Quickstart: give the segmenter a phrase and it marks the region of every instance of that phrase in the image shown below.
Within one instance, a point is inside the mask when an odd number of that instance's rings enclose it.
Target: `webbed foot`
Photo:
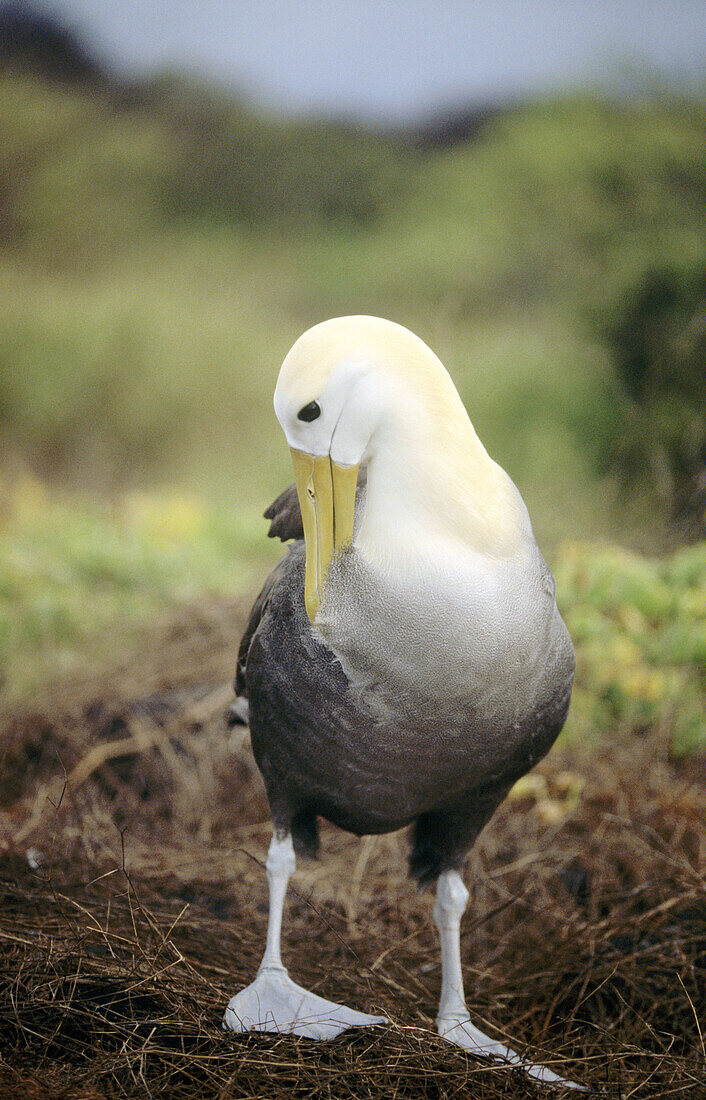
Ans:
[[[466,1050],[470,1053],[483,1057],[500,1060],[519,1067],[529,1076],[540,1083],[583,1091],[590,1091],[584,1086],[561,1077],[547,1067],[532,1063],[523,1058],[519,1053],[486,1035],[471,1022],[470,1017],[466,1019],[437,1017],[438,1034],[449,1042]]]
[[[293,982],[283,967],[265,967],[260,970],[252,983],[232,998],[225,1012],[223,1027],[238,1032],[258,1031],[273,1033],[287,1033],[318,1040],[332,1039],[349,1028],[387,1023],[387,1018],[365,1014],[319,997]]]

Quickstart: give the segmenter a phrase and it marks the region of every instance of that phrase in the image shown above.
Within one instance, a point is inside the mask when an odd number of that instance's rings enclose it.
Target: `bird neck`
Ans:
[[[526,545],[529,521],[519,493],[505,472],[490,458],[476,434],[459,398],[456,406],[445,409],[443,418],[435,417],[433,411],[407,408],[402,415],[388,418],[375,435],[368,458],[368,479],[365,506],[355,541],[356,548],[372,563],[383,569],[411,565],[415,557],[440,559],[444,554],[480,554],[494,558],[514,557]]]

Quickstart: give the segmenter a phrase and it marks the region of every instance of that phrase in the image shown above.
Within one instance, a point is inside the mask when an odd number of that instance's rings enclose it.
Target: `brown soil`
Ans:
[[[326,827],[321,861],[300,867],[293,881],[284,929],[284,955],[293,977],[317,992],[388,1017],[392,1023],[319,1044],[287,1037],[225,1035],[219,1026],[228,998],[255,975],[263,947],[268,907],[263,865],[270,833],[267,805],[244,729],[224,725],[243,604],[217,604],[156,628],[120,666],[79,684],[52,686],[32,708],[4,714],[0,806],[0,1096],[52,1100],[93,1100],[117,1097],[517,1098],[559,1094],[529,1082],[519,1071],[470,1058],[437,1038],[432,1029],[439,989],[438,953],[429,893],[419,894],[406,877],[406,839],[402,834],[362,841]],[[498,811],[469,860],[467,879],[472,894],[462,944],[469,1004],[481,1026],[609,1097],[706,1097],[703,1029],[706,1025],[706,776],[699,762],[671,762],[658,733],[627,744],[606,736],[599,747],[557,747],[530,782]]]

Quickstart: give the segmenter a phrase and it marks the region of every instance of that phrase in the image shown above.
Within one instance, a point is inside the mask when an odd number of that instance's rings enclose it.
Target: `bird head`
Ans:
[[[479,542],[500,547],[507,532],[506,509],[509,479],[488,457],[474,431],[453,382],[438,358],[421,340],[403,326],[376,317],[354,316],[326,320],[305,332],[293,346],[282,364],[274,395],[274,409],[291,449],[306,543],[305,604],[310,621],[315,621],[332,558],[352,542],[357,471],[361,462],[369,464],[367,514],[375,491],[375,518],[367,526],[394,530],[386,542],[403,539],[415,520],[418,533],[426,516],[443,535],[466,546]],[[385,467],[386,473],[374,488],[376,466]]]

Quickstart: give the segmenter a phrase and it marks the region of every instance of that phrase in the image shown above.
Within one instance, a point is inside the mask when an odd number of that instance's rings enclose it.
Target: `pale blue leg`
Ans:
[[[292,982],[281,960],[280,946],[283,909],[288,882],[295,868],[295,858],[291,835],[275,832],[269,849],[266,866],[270,903],[266,950],[254,982],[232,998],[226,1010],[223,1027],[238,1032],[257,1031],[294,1034],[313,1039],[331,1039],[350,1027],[387,1023],[386,1018],[361,1013],[317,996]]]
[[[449,870],[439,877],[433,916],[440,933],[442,964],[442,987],[437,1022],[438,1034],[448,1041],[476,1055],[499,1060],[519,1066],[531,1077],[539,1082],[583,1090],[584,1087],[562,1078],[546,1067],[529,1062],[512,1049],[486,1035],[472,1023],[465,1003],[460,951],[460,922],[468,901],[468,892],[459,874]]]

